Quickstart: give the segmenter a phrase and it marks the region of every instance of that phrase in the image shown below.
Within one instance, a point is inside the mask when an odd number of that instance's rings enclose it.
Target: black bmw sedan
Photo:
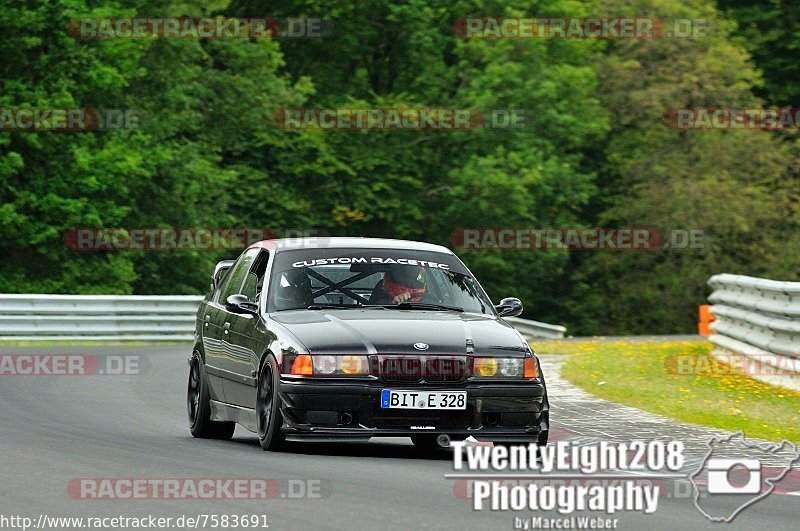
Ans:
[[[328,238],[308,241],[268,240],[251,245],[234,261],[219,262],[212,276],[211,291],[198,309],[193,353],[189,359],[188,410],[191,432],[195,437],[229,439],[237,423],[257,434],[263,449],[276,451],[288,441],[366,441],[375,436],[408,436],[419,446],[448,446],[450,440],[468,438],[512,444],[547,443],[550,409],[540,364],[523,337],[502,318],[521,314],[523,305],[515,298],[505,298],[495,307],[475,278],[457,256],[444,247],[419,242],[360,238]]]

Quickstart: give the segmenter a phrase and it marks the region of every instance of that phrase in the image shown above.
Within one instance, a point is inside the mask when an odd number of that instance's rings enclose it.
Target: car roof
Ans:
[[[422,242],[407,240],[358,237],[304,236],[306,237],[265,240],[252,244],[249,248],[262,248],[277,252],[284,250],[315,249],[346,248],[408,250],[437,252],[449,254],[454,254],[451,250],[443,246]]]

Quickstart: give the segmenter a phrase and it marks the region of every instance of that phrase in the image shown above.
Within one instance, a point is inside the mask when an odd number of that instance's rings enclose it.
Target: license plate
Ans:
[[[381,395],[381,408],[386,409],[437,409],[460,410],[466,409],[467,391],[406,391],[383,389]]]

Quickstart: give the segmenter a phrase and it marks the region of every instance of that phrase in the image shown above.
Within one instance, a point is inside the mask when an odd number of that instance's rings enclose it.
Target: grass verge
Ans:
[[[534,342],[533,347],[536,352],[568,355],[560,373],[568,381],[596,396],[680,421],[732,431],[742,430],[746,436],[774,440],[786,439],[800,444],[800,393],[764,384],[735,371],[710,357],[711,344],[706,341],[587,341],[554,341]],[[678,364],[691,359],[693,370],[677,370]]]

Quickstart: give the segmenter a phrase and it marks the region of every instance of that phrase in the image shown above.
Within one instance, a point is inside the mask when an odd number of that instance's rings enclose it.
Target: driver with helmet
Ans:
[[[376,285],[370,298],[370,304],[398,304],[404,302],[420,302],[422,297],[426,292],[425,275],[422,267],[406,266],[396,266],[384,273],[383,280]]]

